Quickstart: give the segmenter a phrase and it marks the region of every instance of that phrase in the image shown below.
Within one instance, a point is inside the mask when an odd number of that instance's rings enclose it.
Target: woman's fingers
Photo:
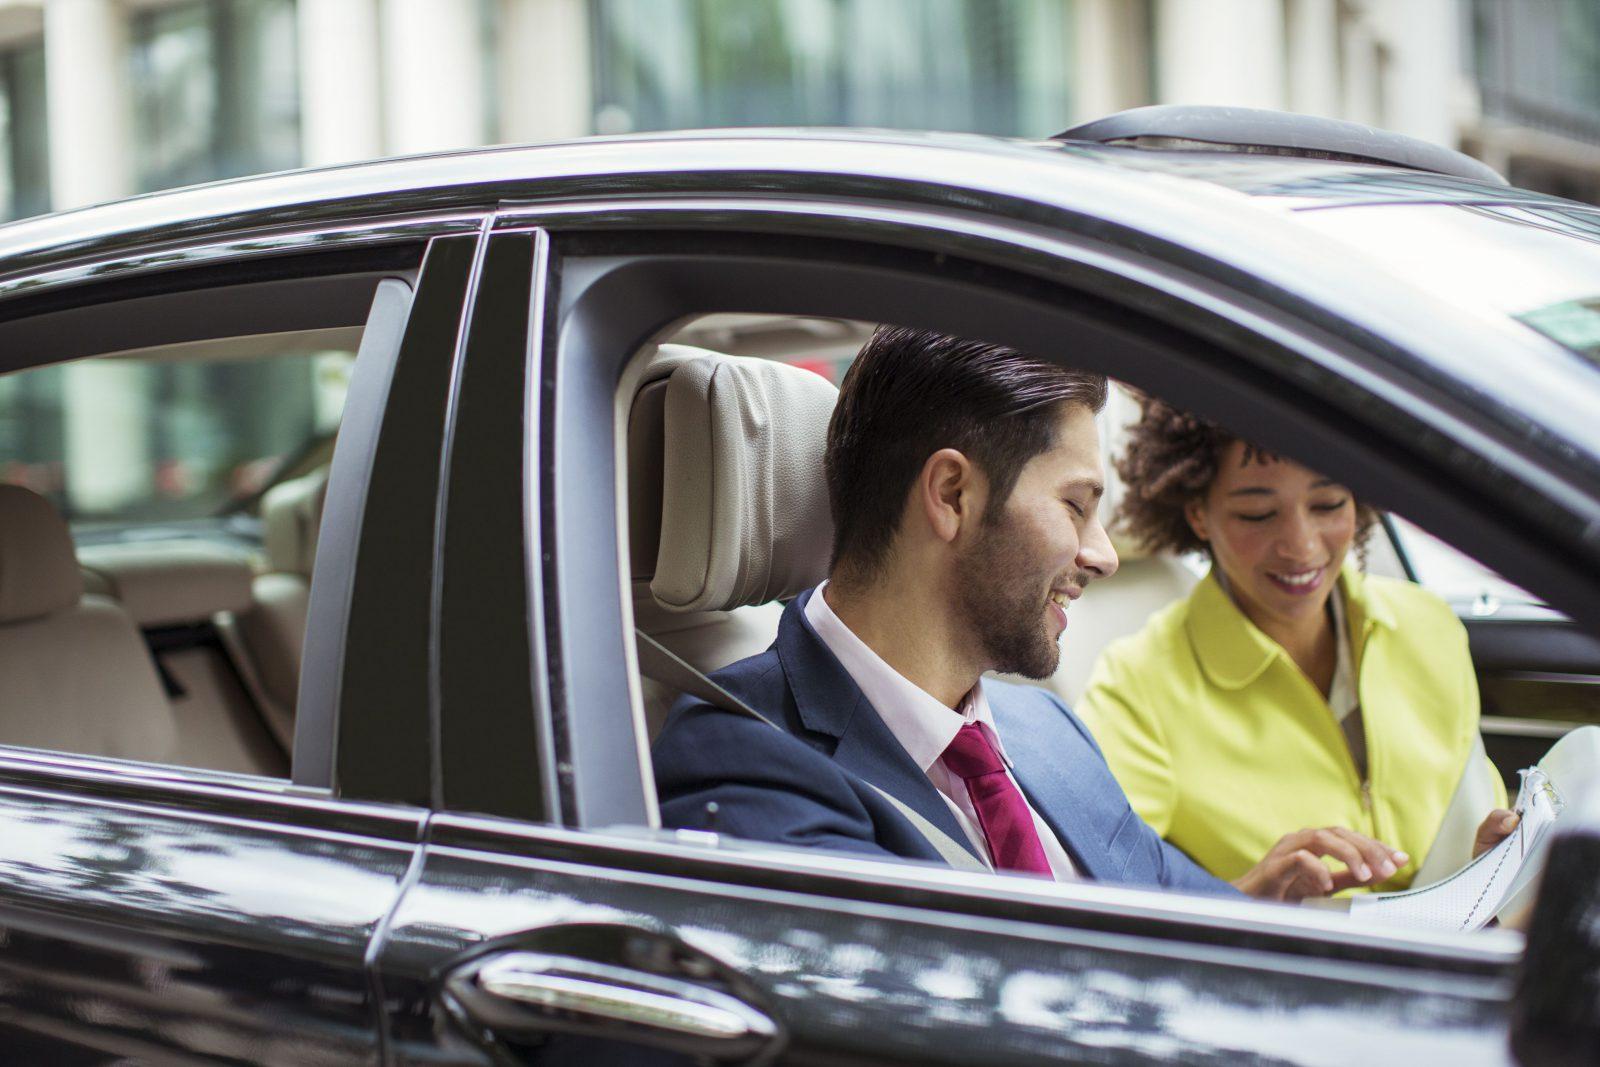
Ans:
[[[1334,891],[1334,879],[1332,873],[1316,854],[1302,848],[1289,854],[1283,869],[1278,900],[1297,901],[1309,896],[1326,896]]]
[[[1374,872],[1369,858],[1356,841],[1352,841],[1333,827],[1309,831],[1307,840],[1302,843],[1302,847],[1310,850],[1321,856],[1328,856],[1344,864],[1359,884],[1367,884],[1374,879]]]
[[[1376,884],[1392,877],[1409,859],[1407,854],[1369,837],[1341,827],[1326,827],[1300,831],[1286,836],[1280,840],[1269,855],[1276,853],[1287,857],[1299,852],[1311,856],[1327,877],[1316,879],[1316,889],[1310,891],[1332,892],[1355,886]],[[1345,870],[1337,873],[1329,872],[1319,857],[1328,857],[1344,865]],[[1303,863],[1297,859],[1295,865],[1297,870],[1303,870]]]
[[[1380,841],[1341,827],[1334,827],[1329,831],[1342,837],[1360,850],[1366,862],[1374,874],[1373,881],[1382,881],[1391,877],[1408,862],[1409,856],[1403,851],[1394,849]]]
[[[1495,809],[1484,819],[1476,833],[1473,853],[1474,857],[1493,847],[1515,830],[1520,820],[1520,816],[1514,812],[1507,809]]]

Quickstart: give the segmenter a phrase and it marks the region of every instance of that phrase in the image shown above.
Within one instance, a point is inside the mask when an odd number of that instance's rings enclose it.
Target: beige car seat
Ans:
[[[27,489],[0,484],[0,743],[75,753],[165,763],[177,760],[178,725],[138,629],[124,608],[107,597],[86,593],[67,524],[48,501]]]
[[[825,578],[833,531],[823,472],[827,426],[838,393],[832,384],[813,372],[766,359],[730,356],[685,346],[663,345],[648,365],[629,414],[628,443],[630,555],[635,625],[704,673],[767,649],[776,635],[780,603]],[[677,694],[657,681],[642,679],[650,737],[655,736]]]
[[[221,620],[221,628],[254,693],[267,723],[286,751],[292,749],[296,706],[309,600],[310,584],[328,479],[328,469],[324,468],[275,486],[261,500],[266,571],[254,578],[249,607]]]
[[[287,751],[271,735],[218,635],[217,616],[249,608],[253,570],[248,555],[226,546],[193,540],[112,543],[85,547],[77,553],[89,585],[116,599],[139,627],[161,673],[178,731],[172,762],[191,767],[270,776],[287,776]]]

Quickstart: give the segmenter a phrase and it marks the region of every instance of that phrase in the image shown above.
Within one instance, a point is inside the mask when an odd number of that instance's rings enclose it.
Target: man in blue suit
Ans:
[[[830,579],[787,605],[773,647],[714,674],[714,681],[761,719],[690,697],[680,701],[655,743],[654,762],[664,824],[705,828],[749,839],[1008,871],[1057,880],[1083,878],[1211,893],[1244,892],[1286,900],[1328,892],[1332,884],[1321,854],[1380,875],[1389,857],[1383,845],[1351,833],[1315,830],[1289,836],[1231,888],[1156,835],[1132,810],[1087,729],[1053,693],[981,677],[991,671],[1046,678],[1056,669],[1068,609],[1091,581],[1115,573],[1117,558],[1098,514],[1103,475],[1094,418],[1106,400],[1106,378],[1038,361],[1012,349],[910,329],[884,327],[865,346],[847,375],[829,427],[825,468],[835,529]]]

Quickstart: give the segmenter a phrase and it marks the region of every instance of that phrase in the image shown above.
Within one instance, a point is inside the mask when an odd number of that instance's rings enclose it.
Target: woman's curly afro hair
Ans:
[[[1184,513],[1189,502],[1205,494],[1216,476],[1221,455],[1239,438],[1213,423],[1152,397],[1140,397],[1141,418],[1129,427],[1128,445],[1114,465],[1126,489],[1114,520],[1147,551],[1179,554],[1207,550],[1207,545],[1194,533]],[[1376,509],[1356,499],[1356,548],[1361,552],[1378,517]],[[1272,453],[1246,442],[1247,458],[1268,461],[1276,458]]]

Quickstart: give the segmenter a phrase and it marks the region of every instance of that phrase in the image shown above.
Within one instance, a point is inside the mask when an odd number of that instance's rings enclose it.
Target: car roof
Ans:
[[[1174,179],[1265,197],[1285,197],[1324,203],[1379,196],[1567,202],[1509,187],[1371,164],[1207,151],[1165,150],[963,134],[836,128],[773,128],[660,132],[531,145],[495,146],[280,172],[161,191],[0,225],[0,278],[114,246],[119,240],[148,240],[175,226],[191,233],[208,220],[214,233],[354,212],[376,215],[470,208],[524,195],[547,195],[565,179],[610,185],[606,192],[629,192],[614,185],[625,174],[638,179],[638,191],[646,191],[649,175],[700,174],[709,190],[718,174],[766,170],[773,179],[766,190],[743,181],[744,191],[794,191],[782,177],[841,175],[928,180],[933,173],[940,185],[985,188],[1009,166],[1040,162],[1068,175],[1088,169],[1118,171],[1125,194],[1153,193]],[[1055,181],[1036,185],[1033,194],[1048,202]]]

